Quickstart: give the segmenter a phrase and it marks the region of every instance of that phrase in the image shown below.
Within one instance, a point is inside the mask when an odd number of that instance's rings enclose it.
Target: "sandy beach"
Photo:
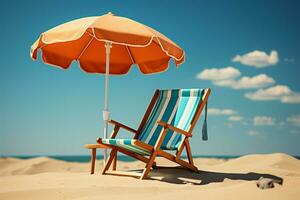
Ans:
[[[89,163],[84,163],[66,162],[44,157],[29,159],[25,160],[13,158],[0,158],[0,200],[28,199],[78,199],[82,200],[105,199],[114,199],[118,198],[127,199],[182,199],[186,198],[191,199],[257,199],[271,200],[282,199],[300,199],[300,161],[286,154],[276,153],[277,154],[253,155],[249,155],[234,159],[227,160],[219,159],[209,159],[199,158],[194,161],[199,169],[199,173],[193,173],[181,168],[174,168],[174,165],[163,159],[159,158],[157,163],[165,167],[151,172],[148,180],[140,180],[135,178],[104,175],[100,175],[101,165],[101,161],[97,161],[96,170],[96,174],[92,175],[89,174]],[[270,189],[262,190],[256,187],[256,181],[262,176],[284,181],[282,185],[276,184],[274,188]],[[133,170],[138,172],[145,166],[139,162],[118,162],[118,170]]]

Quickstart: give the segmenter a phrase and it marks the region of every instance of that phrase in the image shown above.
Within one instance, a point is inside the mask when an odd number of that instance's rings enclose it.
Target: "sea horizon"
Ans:
[[[47,157],[53,159],[60,160],[68,162],[77,162],[81,163],[90,162],[91,156],[89,155],[1,155],[0,158],[9,158],[28,159],[42,157]],[[228,159],[232,159],[247,155],[252,155],[250,154],[245,154],[243,155],[193,155],[193,158],[210,158],[223,159],[227,160]],[[126,162],[132,162],[137,160],[125,155],[118,155],[118,160]],[[101,160],[103,159],[103,155],[97,155],[96,158],[97,160]],[[291,156],[299,160],[300,160],[300,156],[298,155],[289,155]],[[182,157],[187,160],[187,156],[183,155]]]

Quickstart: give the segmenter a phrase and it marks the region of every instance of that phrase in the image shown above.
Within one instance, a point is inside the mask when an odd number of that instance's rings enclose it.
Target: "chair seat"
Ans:
[[[138,141],[135,139],[103,139],[101,140],[103,144],[107,144],[119,147],[120,148],[125,149],[132,152],[142,155],[150,155],[151,152],[148,150],[137,145],[136,145],[135,141]]]

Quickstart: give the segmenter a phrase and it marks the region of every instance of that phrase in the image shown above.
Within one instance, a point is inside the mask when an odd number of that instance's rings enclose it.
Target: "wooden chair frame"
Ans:
[[[142,156],[136,153],[111,145],[102,143],[101,138],[97,139],[98,144],[91,146],[86,145],[86,148],[92,149],[91,169],[91,173],[94,173],[94,169],[96,153],[96,148],[110,148],[111,150],[109,158],[108,158],[102,171],[102,174],[118,175],[125,176],[131,176],[138,177],[142,179],[146,178],[151,168],[156,168],[155,158],[159,156],[163,157],[180,165],[192,171],[198,172],[198,168],[194,165],[193,160],[192,154],[189,142],[189,138],[192,137],[192,132],[198,120],[211,92],[210,88],[204,90],[206,90],[201,102],[198,106],[195,114],[192,120],[188,131],[183,130],[172,125],[162,121],[157,121],[158,125],[162,126],[163,128],[154,146],[145,143],[138,140],[134,141],[135,145],[145,149],[149,150],[150,154],[149,157]],[[117,152],[119,152],[137,159],[147,164],[146,165],[141,175],[139,176],[128,173],[120,173],[116,172],[117,158]],[[147,109],[141,122],[137,130],[131,128],[114,120],[110,120],[109,123],[114,125],[114,128],[110,136],[112,139],[116,137],[120,129],[121,128],[135,134],[134,139],[137,139],[151,112],[159,95],[159,90],[156,90]],[[185,136],[177,151],[175,155],[169,153],[161,149],[160,148],[166,135],[169,129]],[[187,153],[188,161],[181,159],[181,154],[185,147]],[[112,172],[108,172],[108,170],[113,162],[113,167]]]

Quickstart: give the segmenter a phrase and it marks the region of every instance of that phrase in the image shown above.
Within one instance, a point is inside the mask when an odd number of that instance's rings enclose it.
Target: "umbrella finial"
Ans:
[[[108,12],[107,15],[115,15],[111,12]]]

